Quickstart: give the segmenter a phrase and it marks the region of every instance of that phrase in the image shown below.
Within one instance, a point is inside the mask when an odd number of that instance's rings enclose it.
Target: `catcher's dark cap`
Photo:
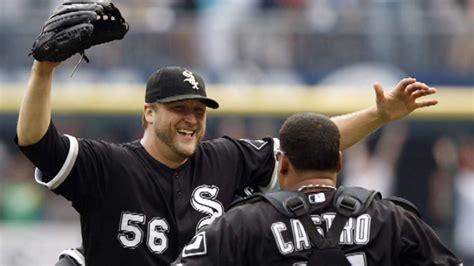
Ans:
[[[209,108],[217,109],[220,105],[214,100],[206,96],[205,84],[201,76],[186,69],[181,67],[165,67],[160,69],[151,75],[147,82],[145,97],[145,103],[151,103],[155,102],[162,103],[166,103],[176,101],[192,99],[202,99]]]

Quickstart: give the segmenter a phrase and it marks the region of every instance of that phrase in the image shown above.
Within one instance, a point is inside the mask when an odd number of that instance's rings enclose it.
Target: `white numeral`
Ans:
[[[126,212],[122,212],[118,237],[119,241],[123,247],[133,249],[142,243],[144,235],[143,231],[140,227],[141,224],[145,224],[146,216],[143,214],[132,213]],[[157,254],[162,254],[168,247],[168,238],[166,234],[169,230],[169,225],[164,218],[152,218],[148,225],[148,234],[146,244],[151,252]]]
[[[160,254],[166,250],[168,246],[168,238],[166,233],[169,229],[169,226],[165,219],[161,218],[154,218],[149,224],[149,235],[147,243],[148,247],[153,253]]]
[[[118,238],[120,242],[124,247],[133,249],[137,247],[141,243],[143,239],[143,232],[139,226],[139,224],[143,224],[145,221],[145,217],[143,214],[139,214],[129,213],[123,212],[121,218],[119,231]]]
[[[351,266],[366,266],[367,264],[366,258],[364,252],[362,252],[358,253],[346,254],[346,257],[349,262],[350,262]]]

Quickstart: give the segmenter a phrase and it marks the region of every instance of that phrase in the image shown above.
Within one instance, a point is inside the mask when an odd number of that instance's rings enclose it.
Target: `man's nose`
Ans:
[[[197,123],[198,119],[197,120],[197,115],[193,112],[187,112],[185,116],[185,121],[193,124]]]

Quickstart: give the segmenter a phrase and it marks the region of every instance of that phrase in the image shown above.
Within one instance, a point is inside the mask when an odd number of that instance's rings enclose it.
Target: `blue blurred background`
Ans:
[[[234,87],[250,86],[252,91],[263,91],[262,103],[271,104],[273,91],[300,88],[315,90],[335,86],[339,89],[332,94],[340,104],[331,109],[313,107],[318,111],[331,115],[342,114],[354,99],[345,96],[349,90],[371,91],[372,84],[378,80],[388,91],[403,77],[411,76],[443,91],[451,92],[462,91],[467,98],[460,114],[448,115],[442,112],[412,117],[385,127],[344,153],[346,164],[340,178],[340,184],[368,186],[382,191],[386,195],[399,195],[407,198],[418,205],[425,219],[449,246],[471,266],[474,262],[474,139],[474,0],[175,0],[115,0],[130,25],[130,31],[123,40],[95,47],[86,51],[91,63],[82,63],[72,78],[72,68],[80,59],[76,56],[63,63],[56,73],[54,91],[70,89],[71,95],[80,102],[81,90],[74,87],[102,84],[107,87],[115,85],[132,88],[116,94],[125,94],[143,90],[147,77],[159,67],[170,65],[187,66],[203,75],[210,90],[235,96]],[[0,107],[0,265],[52,265],[59,251],[80,244],[78,216],[66,201],[33,182],[33,167],[14,146],[18,100],[12,105],[5,99]],[[29,50],[44,21],[60,2],[56,0],[2,0],[0,4],[0,99],[12,94],[18,99],[26,86],[32,62]],[[55,113],[53,119],[62,132],[74,135],[120,142],[140,138],[142,133],[140,122],[140,103],[132,110],[124,103],[118,102],[110,113],[96,111],[96,106],[86,105],[80,113],[66,107]],[[268,135],[277,136],[279,127],[290,111],[282,104],[279,112],[261,112],[258,106],[247,106],[244,111],[210,113],[206,138],[214,138],[227,134],[235,137],[260,138]]]

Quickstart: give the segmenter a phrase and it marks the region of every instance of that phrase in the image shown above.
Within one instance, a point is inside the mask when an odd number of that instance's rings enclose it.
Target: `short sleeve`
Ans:
[[[112,145],[107,142],[87,139],[82,139],[72,136],[59,133],[52,123],[51,123],[46,133],[41,140],[32,145],[26,146],[18,146],[25,155],[36,167],[34,174],[36,182],[47,187],[57,194],[61,195],[73,203],[73,205],[78,211],[94,206],[98,206],[106,191],[106,185],[109,178],[113,162]]]

